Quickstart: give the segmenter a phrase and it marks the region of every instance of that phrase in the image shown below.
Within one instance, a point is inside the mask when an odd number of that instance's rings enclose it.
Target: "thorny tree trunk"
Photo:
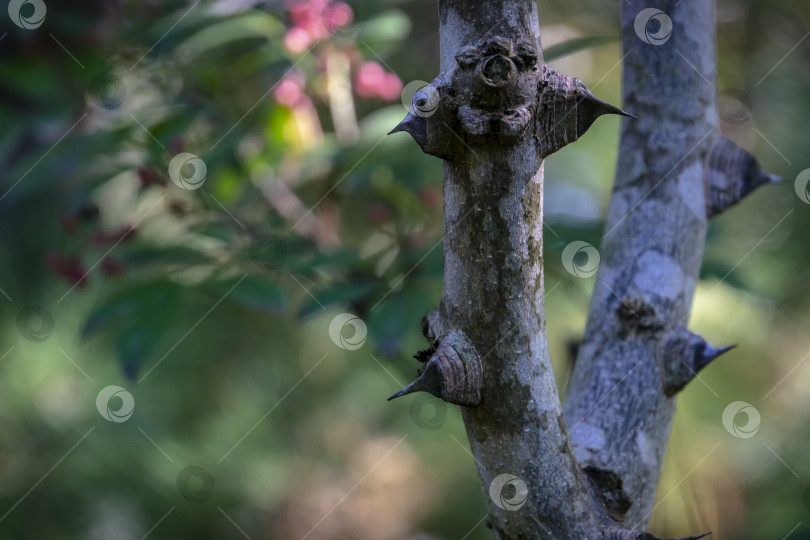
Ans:
[[[655,3],[672,21],[671,37],[663,43],[655,43],[670,31],[666,19],[658,21],[660,30],[651,34],[646,0],[622,1],[622,26],[624,57],[623,105],[639,118],[623,125],[615,182],[601,250],[601,260],[584,337],[575,366],[565,410],[576,457],[595,482],[611,515],[632,528],[644,529],[652,511],[658,479],[674,413],[675,395],[702,367],[726,350],[710,347],[701,338],[685,330],[700,269],[708,218],[720,212],[759,184],[774,180],[760,171],[750,155],[717,133],[714,7],[712,2],[671,0]]]
[[[569,398],[567,422],[575,428],[569,438],[548,354],[543,297],[542,225],[542,159],[583,134],[599,114],[624,113],[596,99],[580,82],[543,64],[534,0],[439,0],[442,75],[415,96],[409,115],[394,131],[408,131],[426,152],[444,158],[444,289],[440,307],[425,318],[424,330],[431,347],[417,356],[425,363],[417,380],[392,398],[422,389],[462,407],[464,421],[487,499],[491,525],[498,539],[607,539],[654,538],[629,529],[643,530],[651,506],[673,408],[672,395],[716,352],[679,326],[687,315],[699,267],[707,219],[706,200],[717,200],[717,211],[737,200],[741,190],[731,172],[756,165],[732,143],[711,144],[714,128],[714,83],[714,59],[712,7],[709,2],[667,2],[667,10],[678,30],[665,48],[640,42],[634,28],[635,15],[645,7],[635,0],[624,9],[622,23],[626,53],[625,98],[631,111],[645,118],[624,124],[619,171],[609,219],[603,259],[586,336]],[[717,156],[703,166],[710,145]],[[683,356],[700,349],[699,359]],[[743,174],[749,188],[755,181]],[[705,187],[704,176],[716,184]],[[621,381],[621,391],[610,392]]]

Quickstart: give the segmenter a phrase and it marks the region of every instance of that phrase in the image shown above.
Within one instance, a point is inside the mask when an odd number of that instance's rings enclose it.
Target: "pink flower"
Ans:
[[[287,78],[280,82],[274,91],[274,97],[277,102],[282,105],[291,108],[301,100],[303,94],[301,87],[298,83],[291,79]]]
[[[288,30],[284,37],[284,44],[286,49],[293,54],[300,54],[306,51],[309,47],[312,41],[308,32],[302,28],[297,26]]]
[[[353,10],[346,2],[339,1],[330,3],[323,12],[321,18],[323,24],[329,33],[334,33],[338,29],[349,26],[353,20]]]
[[[287,8],[294,26],[305,30],[313,41],[319,40],[329,36],[329,32],[322,19],[327,7],[329,4],[329,0],[292,0],[287,2]]]
[[[273,94],[275,101],[281,105],[291,108],[301,103],[306,97],[304,90],[306,86],[306,77],[302,72],[296,69],[292,69],[283,78],[274,89]]]
[[[359,68],[356,76],[355,85],[355,91],[360,97],[379,98],[388,101],[396,100],[399,97],[402,90],[402,83],[398,76],[392,73],[387,73],[379,63],[375,62],[365,62]]]
[[[392,73],[386,73],[378,90],[379,97],[387,101],[393,101],[399,98],[403,88],[402,83],[398,76]]]
[[[384,70],[380,64],[376,62],[364,62],[357,71],[356,80],[356,91],[359,96],[364,97],[377,97],[377,90],[385,75]]]

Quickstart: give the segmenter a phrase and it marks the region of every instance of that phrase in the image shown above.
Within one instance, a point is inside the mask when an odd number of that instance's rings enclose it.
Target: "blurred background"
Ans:
[[[457,408],[419,394],[388,403],[384,400],[415,376],[421,317],[438,304],[441,292],[441,165],[404,134],[384,135],[404,116],[413,92],[438,74],[438,22],[435,1],[89,0],[12,0],[0,22],[0,539],[22,539],[481,539],[492,538],[486,526],[484,498]],[[713,538],[810,538],[810,361],[810,243],[810,193],[807,189],[810,101],[810,3],[799,1],[720,0],[717,5],[720,102],[722,131],[788,182],[759,191],[711,223],[691,327],[715,344],[739,343],[739,347],[708,368],[681,396],[650,529],[664,537],[714,530]],[[560,253],[574,240],[599,246],[616,158],[620,119],[605,116],[582,139],[546,160],[545,246],[548,331],[559,384],[564,393],[572,352],[584,326],[593,277],[577,277],[563,268]],[[581,79],[602,99],[619,105],[621,75],[617,2],[544,0],[539,7],[544,49],[548,63]]]

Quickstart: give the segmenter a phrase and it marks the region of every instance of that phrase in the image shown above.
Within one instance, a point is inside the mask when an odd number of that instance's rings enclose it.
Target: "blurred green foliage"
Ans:
[[[432,1],[282,2],[251,0],[68,2],[49,0],[43,25],[27,30],[0,15],[0,441],[0,539],[254,538],[369,539],[488,538],[482,494],[457,408],[423,397],[389,403],[383,400],[414,376],[413,353],[424,346],[419,319],[437,304],[441,291],[441,166],[404,135],[385,136],[407,111],[399,98],[438,73],[437,9]],[[786,185],[761,191],[712,223],[691,326],[715,343],[737,342],[741,345],[683,392],[651,529],[672,536],[712,529],[718,538],[810,538],[809,396],[808,278],[810,209],[794,191],[793,179],[807,166],[810,60],[805,32],[810,13],[807,3],[722,0],[718,3],[719,105],[724,133],[754,152],[767,168],[789,180]],[[559,259],[564,246],[576,239],[599,245],[615,160],[619,119],[605,119],[546,163],[546,287],[550,343],[560,386],[565,390],[570,346],[582,331],[592,282],[566,274]],[[539,4],[547,62],[582,79],[600,97],[618,104],[621,87],[616,4],[551,0]],[[761,413],[761,427],[753,439],[731,437],[719,420],[726,405],[737,400],[753,404]],[[207,171],[202,187],[190,191],[170,180],[169,163],[182,152],[199,156]],[[340,348],[330,334],[330,321],[344,311],[360,317],[369,334],[360,348]],[[107,421],[95,397],[112,384],[134,395],[135,412],[124,422]],[[29,19],[37,12],[31,1],[20,12]],[[125,404],[119,395],[109,405],[112,412]],[[739,108],[741,94],[750,100],[750,110]]]

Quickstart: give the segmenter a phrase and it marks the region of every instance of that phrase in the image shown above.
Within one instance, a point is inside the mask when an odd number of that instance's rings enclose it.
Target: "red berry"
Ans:
[[[68,234],[72,234],[78,231],[80,224],[77,214],[68,214],[63,216],[60,220],[60,225],[63,231]]]
[[[102,261],[101,266],[102,270],[105,275],[111,277],[118,277],[124,275],[126,272],[126,267],[123,262],[115,259],[110,258],[106,258]]]
[[[390,220],[391,215],[389,210],[387,206],[383,204],[378,203],[370,206],[369,211],[369,217],[372,223],[377,226],[383,225],[385,223]]]

